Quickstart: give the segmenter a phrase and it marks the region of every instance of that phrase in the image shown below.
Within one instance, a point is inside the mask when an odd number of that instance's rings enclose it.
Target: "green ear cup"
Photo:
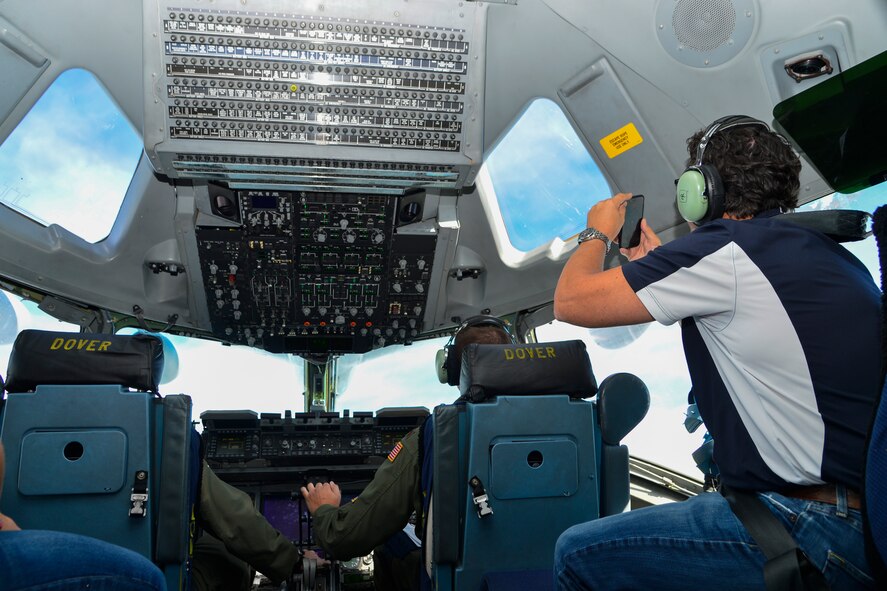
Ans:
[[[443,384],[448,384],[448,373],[447,362],[448,352],[446,348],[437,351],[435,358],[435,364],[436,374],[439,380]]]
[[[697,222],[705,218],[709,209],[709,199],[705,194],[706,184],[703,174],[697,170],[691,168],[685,171],[678,180],[676,188],[676,204],[681,215],[686,221]]]

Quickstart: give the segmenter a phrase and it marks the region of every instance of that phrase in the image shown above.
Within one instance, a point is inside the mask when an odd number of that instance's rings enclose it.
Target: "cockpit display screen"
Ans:
[[[277,198],[275,195],[255,194],[251,194],[251,205],[253,209],[277,209],[278,205],[277,202]]]
[[[314,546],[313,534],[311,526],[311,517],[305,502],[297,492],[292,495],[288,494],[267,494],[263,496],[261,512],[269,523],[295,544],[302,548],[309,548]],[[342,494],[342,504],[347,504],[353,499],[354,495]]]
[[[217,442],[218,450],[224,452],[243,452],[245,445],[245,439],[241,436],[229,436],[227,437],[220,437]]]
[[[300,545],[310,543],[310,516],[300,497],[292,498],[288,495],[264,495],[263,500],[262,513],[271,525],[281,532],[285,537]]]

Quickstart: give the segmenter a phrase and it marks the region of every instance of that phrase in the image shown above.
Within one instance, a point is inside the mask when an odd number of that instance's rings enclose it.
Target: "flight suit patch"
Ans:
[[[397,456],[403,448],[402,442],[398,442],[392,450],[387,457],[388,461],[393,462]]]

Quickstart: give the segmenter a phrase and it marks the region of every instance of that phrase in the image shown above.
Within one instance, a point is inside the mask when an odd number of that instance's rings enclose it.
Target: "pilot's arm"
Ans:
[[[602,270],[607,251],[605,241],[598,239],[592,239],[584,242],[576,248],[562,271],[554,296],[554,314],[557,319],[572,324],[591,328],[626,325],[650,322],[653,318],[626,280],[620,268]],[[588,227],[596,228],[612,241],[616,238],[624,222],[626,203],[632,195],[620,193],[609,199],[599,202],[589,211],[587,219]],[[636,260],[660,244],[659,239],[643,220],[640,246],[622,251],[631,260]]]
[[[204,462],[198,510],[200,524],[211,534],[220,540],[231,553],[250,565],[273,581],[281,581],[287,578],[301,559],[298,549],[280,532],[273,527],[256,509],[250,496],[223,481]]]
[[[331,485],[303,487],[302,492],[313,515],[313,529],[316,542],[337,559],[344,560],[369,554],[375,547],[383,543],[406,525],[416,506],[420,489],[418,456],[419,446],[418,429],[414,429],[403,438],[401,448],[395,447],[376,472],[373,479],[363,492],[350,503],[339,507],[332,505],[338,498],[338,488]]]

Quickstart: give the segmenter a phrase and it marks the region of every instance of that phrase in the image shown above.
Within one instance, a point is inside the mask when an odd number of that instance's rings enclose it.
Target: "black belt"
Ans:
[[[837,485],[833,484],[822,484],[824,485],[802,486],[792,487],[779,492],[788,497],[821,502],[836,505],[838,504],[837,491]],[[859,493],[850,489],[846,489],[847,507],[856,510],[861,510],[861,498]]]

